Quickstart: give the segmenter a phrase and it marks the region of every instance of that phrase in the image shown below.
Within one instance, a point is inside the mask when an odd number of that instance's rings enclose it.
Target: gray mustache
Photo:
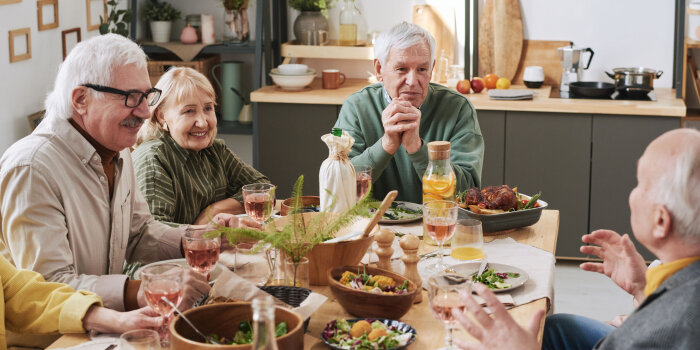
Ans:
[[[133,127],[141,126],[143,124],[144,120],[140,118],[134,117],[130,117],[124,120],[119,124],[120,126]]]

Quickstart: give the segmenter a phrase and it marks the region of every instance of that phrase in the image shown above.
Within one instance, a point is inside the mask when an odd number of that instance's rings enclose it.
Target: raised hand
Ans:
[[[587,262],[580,265],[581,269],[604,274],[610,278],[619,286],[634,297],[637,303],[641,302],[644,298],[644,288],[646,284],[645,274],[646,272],[646,265],[643,258],[634,247],[634,245],[627,234],[621,236],[615,232],[610,230],[597,230],[589,234],[582,236],[582,241],[591,245],[583,246],[579,249],[582,253],[596,256],[604,260],[602,263]]]
[[[409,102],[398,99],[394,99],[382,113],[382,122],[384,130],[384,134],[382,138],[382,146],[386,152],[393,155],[401,145],[404,132],[412,130],[416,128],[415,133],[418,133],[416,125],[420,122],[420,111]]]
[[[544,310],[537,310],[533,315],[526,329],[520,327],[508,313],[503,305],[499,302],[494,293],[481,283],[477,283],[473,287],[481,297],[485,300],[487,305],[493,313],[493,318],[488,315],[477,301],[467,291],[462,291],[460,295],[470,313],[474,316],[471,320],[465,314],[455,308],[453,312],[466,331],[481,343],[475,343],[460,339],[454,340],[460,348],[469,350],[476,349],[482,350],[491,349],[516,349],[527,350],[541,349],[537,339],[541,322],[545,314]]]

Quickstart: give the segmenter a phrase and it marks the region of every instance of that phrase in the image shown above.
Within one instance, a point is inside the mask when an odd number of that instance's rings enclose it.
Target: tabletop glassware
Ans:
[[[188,227],[182,235],[182,240],[183,248],[188,265],[195,271],[206,276],[215,268],[219,258],[220,252],[221,238],[218,236],[210,238],[205,237],[205,234],[209,232],[209,229]]]
[[[261,243],[249,242],[240,242],[236,244],[236,250],[234,268],[236,275],[253,283],[259,287],[266,285],[270,281],[274,267],[275,260],[273,255],[274,251],[269,249],[270,247],[269,243],[259,246]]]
[[[128,331],[122,334],[119,339],[119,349],[124,350],[160,350],[161,348],[159,336],[156,331],[148,329],[137,329],[135,330]]]
[[[249,184],[242,187],[242,192],[246,214],[253,220],[262,225],[271,217],[275,202],[275,186],[267,183],[257,183],[255,184]]]
[[[356,196],[358,201],[369,191],[372,180],[372,168],[368,166],[355,166],[356,182]]]
[[[161,345],[165,347],[169,346],[169,336],[168,325],[174,310],[170,305],[161,299],[163,296],[178,307],[183,297],[183,290],[184,268],[180,265],[172,263],[164,263],[151,266],[144,267],[140,274],[146,299],[149,306],[163,317],[165,321],[158,331],[161,337]]]
[[[429,306],[433,316],[444,324],[446,330],[445,341],[445,347],[441,349],[449,350],[453,348],[453,340],[452,333],[458,322],[452,310],[455,308],[460,309],[463,313],[466,309],[466,306],[459,295],[460,290],[464,290],[468,293],[471,293],[471,278],[451,273],[440,272],[430,277],[428,283]]]
[[[452,247],[450,256],[456,259],[465,260],[480,260],[484,258],[485,254],[483,248],[483,233],[481,221],[474,219],[462,219],[457,221],[457,225],[455,231],[452,241]]]
[[[450,201],[437,200],[423,203],[423,220],[424,232],[427,232],[434,241],[438,243],[439,247],[437,253],[437,262],[435,265],[428,267],[428,271],[433,273],[446,270],[446,266],[443,262],[443,248],[444,242],[448,241],[454,235],[458,212],[458,207],[457,203]]]

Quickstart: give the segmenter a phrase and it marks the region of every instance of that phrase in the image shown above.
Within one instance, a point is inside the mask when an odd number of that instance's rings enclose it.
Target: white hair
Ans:
[[[108,86],[112,83],[112,75],[114,70],[119,67],[131,64],[136,64],[138,69],[146,67],[147,56],[136,43],[120,35],[111,34],[99,35],[77,44],[72,50],[60,66],[55,82],[53,91],[46,98],[45,105],[47,117],[54,117],[69,119],[72,115],[72,92],[76,87],[87,83]],[[89,93],[97,96],[98,92],[88,89]]]
[[[428,31],[417,25],[405,21],[396,25],[389,30],[381,33],[375,41],[374,46],[374,54],[382,66],[384,66],[388,57],[391,48],[404,49],[411,47],[418,44],[425,44],[429,47],[430,53],[430,64],[432,65],[435,59],[436,42],[434,38]]]
[[[658,203],[663,205],[670,211],[675,232],[691,240],[700,241],[700,152],[699,141],[687,145],[676,158],[674,163],[656,182],[654,193]],[[700,132],[693,130],[696,138],[700,138]]]

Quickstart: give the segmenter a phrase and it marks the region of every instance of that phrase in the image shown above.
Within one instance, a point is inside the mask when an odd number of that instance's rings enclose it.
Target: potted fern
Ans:
[[[181,12],[165,1],[153,0],[147,0],[144,11],[143,19],[150,22],[150,26],[153,39],[154,42],[166,42],[170,41],[170,35],[172,24],[172,22],[181,18]]]
[[[207,234],[211,236],[225,236],[232,245],[242,241],[257,240],[259,249],[269,246],[280,251],[293,270],[288,277],[288,284],[295,286],[301,286],[305,284],[298,279],[300,265],[304,264],[305,259],[309,259],[308,265],[311,270],[311,284],[324,284],[327,269],[335,266],[325,266],[327,264],[350,265],[358,263],[373,240],[373,236],[356,240],[334,243],[322,244],[327,240],[335,237],[336,233],[348,226],[360,217],[370,217],[370,208],[377,208],[377,202],[372,199],[370,191],[350,209],[341,214],[328,212],[312,213],[301,213],[302,201],[303,174],[296,181],[292,194],[292,202],[290,214],[282,219],[273,220],[264,225],[262,231],[244,228],[233,228],[217,225],[217,229]],[[322,252],[314,255],[314,250],[324,246],[340,247],[352,251],[355,256],[349,257],[352,261],[318,262],[318,256],[328,255]],[[324,266],[315,266],[322,263]]]

